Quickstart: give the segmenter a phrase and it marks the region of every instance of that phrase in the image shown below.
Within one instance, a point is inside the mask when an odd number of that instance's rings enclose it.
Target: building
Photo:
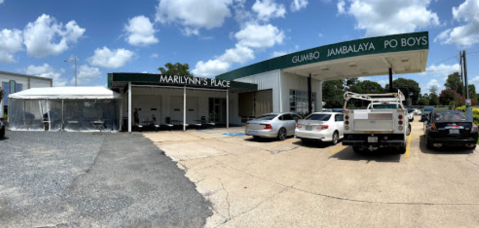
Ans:
[[[3,100],[1,100],[2,107],[0,110],[0,116],[3,116],[4,113],[8,113],[8,95],[25,90],[33,88],[52,87],[53,80],[50,78],[41,77],[15,73],[0,71],[0,86],[4,91],[4,95]]]
[[[181,125],[185,131],[187,126],[210,122],[228,127],[231,124],[240,125],[250,119],[269,112],[285,112],[289,111],[304,114],[322,110],[322,86],[324,81],[357,77],[384,75],[388,75],[392,87],[392,75],[423,72],[426,68],[429,46],[428,32],[412,33],[366,38],[317,47],[270,59],[218,75],[215,79],[170,75],[133,73],[108,73],[108,87],[123,95],[122,115],[124,119],[123,123],[128,126],[128,131],[143,121],[147,121],[154,116],[159,124]],[[136,110],[140,120],[134,120],[133,114]]]

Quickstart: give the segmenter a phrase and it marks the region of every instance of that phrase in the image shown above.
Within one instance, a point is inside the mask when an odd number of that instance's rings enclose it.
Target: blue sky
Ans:
[[[74,85],[74,73],[73,62],[64,62],[65,59],[77,57],[79,86],[105,86],[107,72],[139,72],[158,73],[157,68],[168,62],[188,63],[195,76],[212,77],[218,74],[280,55],[323,45],[366,37],[421,31],[429,31],[430,47],[426,73],[394,76],[412,78],[419,82],[424,93],[432,85],[437,85],[442,89],[446,76],[459,69],[458,54],[461,49],[471,53],[467,56],[469,81],[479,87],[479,0],[403,0],[399,1],[377,0],[257,0],[253,1],[237,0],[149,0],[135,1],[91,0],[75,1],[53,0],[44,1],[32,0],[0,0],[0,70],[54,78],[54,86]],[[383,85],[387,82],[387,76],[366,77]]]

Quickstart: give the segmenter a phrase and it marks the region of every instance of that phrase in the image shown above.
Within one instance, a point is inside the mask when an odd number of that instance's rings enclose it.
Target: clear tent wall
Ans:
[[[120,109],[121,102],[116,99],[97,99],[78,100],[44,99],[10,99],[9,116],[9,130],[20,131],[61,131],[59,130],[88,132],[97,131],[119,131]]]

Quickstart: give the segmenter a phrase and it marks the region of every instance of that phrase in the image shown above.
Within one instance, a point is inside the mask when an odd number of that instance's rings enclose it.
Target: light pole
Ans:
[[[77,63],[76,65],[77,61],[76,57],[73,59],[68,59],[63,61],[65,62],[70,61],[74,61],[75,69],[75,87],[77,87]]]

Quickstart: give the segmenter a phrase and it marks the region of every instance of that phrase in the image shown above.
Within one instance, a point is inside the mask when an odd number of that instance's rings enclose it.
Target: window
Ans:
[[[277,115],[264,115],[262,116],[261,116],[255,119],[256,120],[270,120],[274,119]]]
[[[290,111],[292,112],[299,113],[304,115],[304,114],[308,113],[308,93],[304,91],[292,90],[290,90]],[[315,108],[316,93],[312,93],[312,108],[314,112]]]
[[[338,122],[342,122],[343,120],[343,115],[336,115],[335,117],[335,121]]]
[[[291,114],[284,114],[281,118],[281,120],[285,121],[294,120]]]
[[[8,101],[9,89],[9,84],[8,82],[4,82],[3,81],[2,86],[4,90],[4,100],[3,105],[8,105]]]
[[[330,119],[331,115],[332,114],[312,114],[310,115],[304,119],[307,120],[313,120],[324,121],[328,121]]]
[[[296,122],[301,119],[303,119],[301,117],[295,114],[291,115],[293,116],[293,118]]]

